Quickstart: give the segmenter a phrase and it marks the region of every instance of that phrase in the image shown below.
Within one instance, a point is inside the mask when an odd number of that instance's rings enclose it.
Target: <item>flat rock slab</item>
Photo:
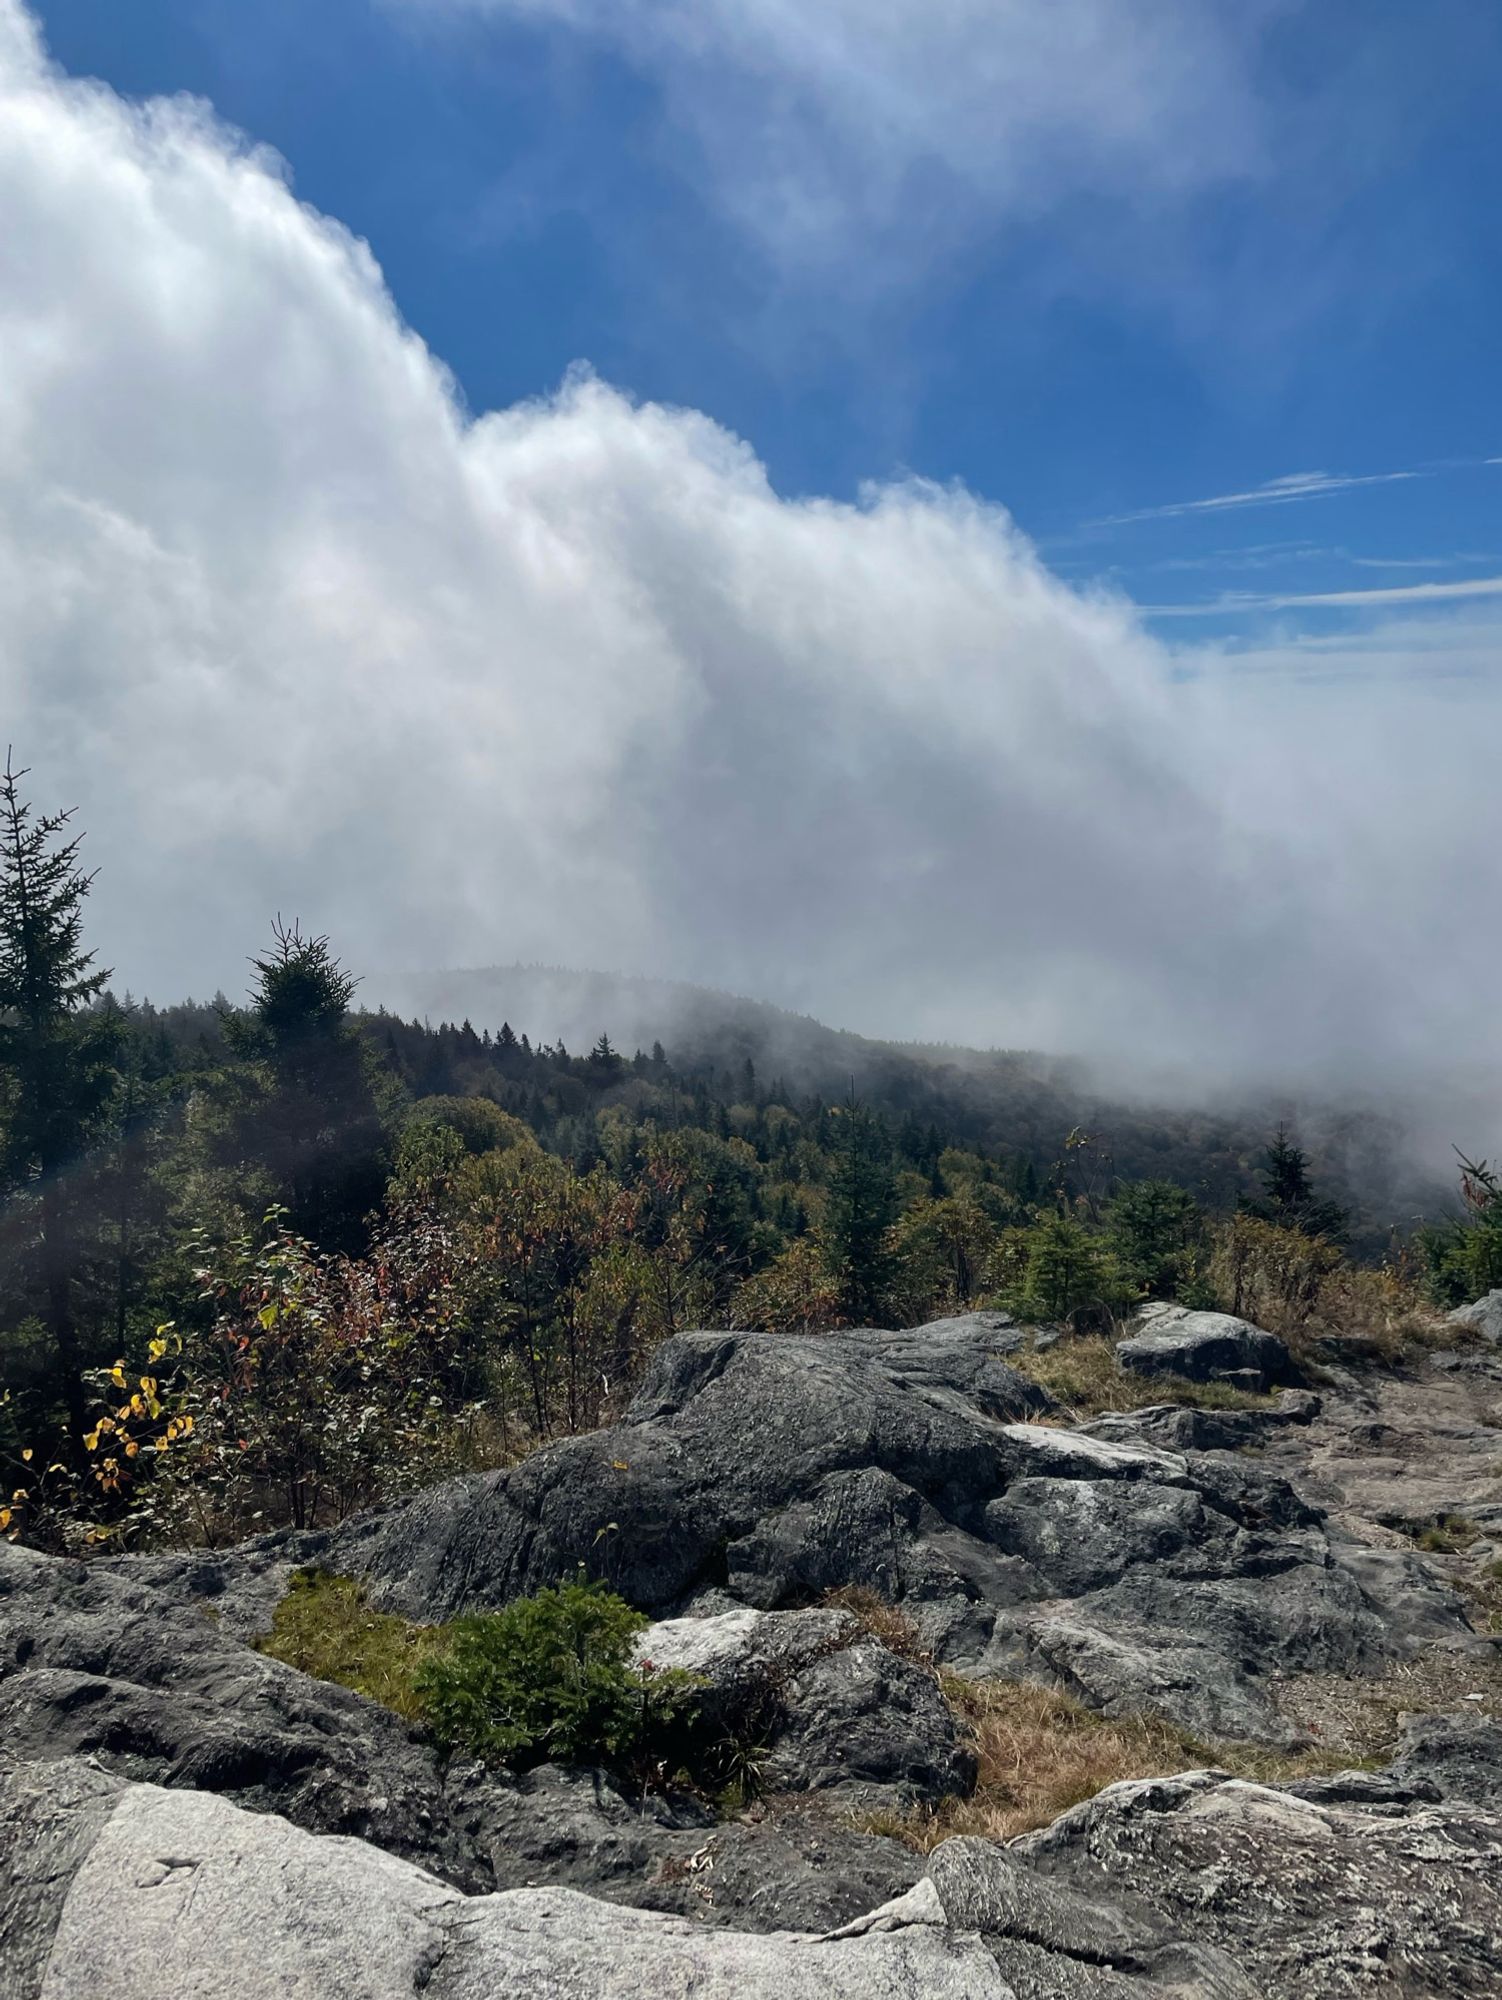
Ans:
[[[356,1840],[311,1836],[274,1815],[248,1815],[219,1798],[140,1785],[123,1787],[101,1815],[98,1797],[91,1817],[52,1813],[34,1785],[7,1798],[2,1910],[15,1907],[18,1857],[49,1855],[54,1889],[46,1916],[51,1936],[19,1944],[0,1926],[0,1987],[10,2000],[258,2000],[418,2000],[635,2000],[646,1994],[728,2000],[1007,2000],[1009,1990],[981,1941],[930,1925],[846,1939],[699,1929],[680,1918],[617,1907],[563,1888],[524,1889],[467,1898],[430,1875]]]

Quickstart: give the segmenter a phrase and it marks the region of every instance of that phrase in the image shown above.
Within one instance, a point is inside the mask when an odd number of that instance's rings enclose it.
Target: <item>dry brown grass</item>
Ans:
[[[1502,1720],[1502,1657],[1437,1645],[1373,1678],[1306,1674],[1284,1680],[1277,1691],[1278,1705],[1286,1717],[1312,1732],[1346,1763],[1386,1760],[1397,1744],[1404,1715],[1464,1713]],[[1502,1582],[1482,1577],[1472,1593],[1480,1601],[1490,1584],[1498,1590],[1497,1607],[1502,1611]],[[1453,1580],[1464,1590],[1468,1584],[1459,1576]]]
[[[1145,1377],[1120,1368],[1112,1343],[1102,1335],[1064,1337],[1045,1349],[1030,1347],[1007,1356],[1008,1362],[1054,1396],[1074,1418],[1095,1416],[1106,1411],[1124,1412],[1170,1402],[1216,1409],[1256,1409],[1269,1407],[1273,1398],[1217,1383],[1203,1384],[1172,1376]]]
[[[1396,1367],[1412,1354],[1469,1344],[1468,1331],[1451,1326],[1426,1298],[1412,1251],[1397,1251],[1379,1267],[1352,1265],[1335,1245],[1242,1213],[1216,1228],[1207,1276],[1220,1295],[1221,1308],[1278,1334],[1307,1366],[1324,1357]]]
[[[884,1599],[873,1590],[860,1585],[848,1585],[828,1592],[822,1602],[829,1607],[845,1611],[855,1618],[865,1633],[878,1641],[890,1651],[926,1667],[932,1667],[932,1653],[923,1645],[915,1625],[900,1608]]]
[[[976,1682],[945,1673],[939,1678],[946,1699],[969,1735],[978,1758],[978,1781],[970,1798],[948,1800],[936,1809],[870,1815],[859,1822],[863,1830],[893,1835],[923,1853],[955,1834],[1007,1840],[1050,1823],[1061,1813],[1116,1782],[1207,1768],[1266,1783],[1349,1766],[1351,1757],[1334,1752],[1283,1753],[1247,1743],[1202,1743],[1163,1719],[1147,1715],[1111,1720],[1097,1715],[1066,1694],[1026,1682]]]

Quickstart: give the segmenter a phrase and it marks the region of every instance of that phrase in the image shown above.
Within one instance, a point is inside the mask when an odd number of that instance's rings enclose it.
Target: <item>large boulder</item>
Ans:
[[[1174,1376],[1200,1383],[1218,1382],[1261,1392],[1280,1384],[1297,1385],[1304,1379],[1286,1346],[1277,1336],[1229,1314],[1193,1310],[1160,1301],[1142,1308],[1135,1333],[1117,1343],[1116,1354],[1122,1367],[1143,1376]]]
[[[1063,1684],[1109,1714],[1155,1706],[1199,1733],[1293,1743],[1301,1733],[1279,1713],[1271,1681],[1284,1672],[1374,1671],[1415,1643],[1402,1619],[1325,1533],[1319,1512],[1256,1463],[1063,1428],[1047,1420],[1046,1399],[991,1349],[998,1330],[965,1319],[912,1333],[809,1337],[694,1332],[665,1344],[622,1424],[554,1444],[513,1469],[445,1485],[303,1546],[303,1556],[364,1577],[378,1603],[427,1620],[494,1606],[585,1564],[658,1619],[750,1606],[765,1611],[800,1609],[849,1584],[900,1602],[939,1662],[968,1673],[1033,1676]],[[1448,1632],[1461,1644],[1472,1639],[1460,1602],[1447,1597]]]
[[[636,1645],[637,1663],[690,1673],[700,1682],[703,1717],[725,1734],[754,1747],[760,1785],[776,1792],[815,1793],[848,1807],[907,1807],[969,1790],[975,1775],[975,1756],[958,1741],[954,1720],[932,1672],[873,1638],[849,1611],[825,1608],[771,1613],[743,1607],[716,1615],[659,1622],[642,1634]]]
[[[926,1926],[847,1939],[706,1929],[676,1917],[622,1908],[561,1887],[524,1889],[473,1897],[358,1840],[314,1837],[275,1815],[251,1815],[212,1795],[110,1783],[76,1767],[29,1766],[4,1785],[0,1809],[0,1990],[13,2000],[161,2000],[162,1994],[215,1996],[215,2000],[416,2000],[421,1993],[453,2000],[635,1999],[645,1993],[701,1995],[708,2000],[911,2000],[1008,2000],[994,1960],[979,1940]]]
[[[967,1841],[947,1865],[971,1879],[962,1917],[983,1932],[1016,1905],[1008,1866],[1053,1890],[1110,1906],[1140,1932],[1115,1958],[1122,1971],[1153,1970],[1165,1980],[1173,1956],[1192,1949],[1200,1964],[1169,1991],[1246,2000],[1333,2000],[1360,1993],[1410,2000],[1458,2000],[1495,1995],[1502,1954],[1502,1815],[1461,1804],[1337,1804],[1205,1773],[1116,1785],[1003,1851]],[[994,1946],[1004,1977],[1039,2000],[1070,2000],[1080,1989],[1066,1958],[1015,1932]],[[961,1897],[952,1891],[943,1897],[952,1921],[961,1917]]]
[[[1457,1328],[1479,1336],[1493,1346],[1502,1345],[1502,1289],[1494,1289],[1474,1302],[1458,1309],[1449,1315],[1449,1323]]]
[[[499,1602],[586,1564],[644,1610],[664,1615],[684,1609],[697,1593],[730,1583],[743,1566],[744,1543],[791,1505],[807,1510],[794,1546],[782,1538],[783,1573],[762,1594],[763,1609],[810,1598],[851,1580],[899,1596],[917,1580],[912,1543],[919,1519],[951,1519],[996,1482],[992,1440],[997,1423],[1047,1411],[1050,1398],[995,1355],[985,1335],[964,1340],[866,1331],[828,1338],[709,1332],[683,1334],[659,1349],[623,1424],[544,1448],[510,1471],[447,1484],[336,1536],[330,1545],[340,1560],[371,1574],[385,1604],[429,1620]]]

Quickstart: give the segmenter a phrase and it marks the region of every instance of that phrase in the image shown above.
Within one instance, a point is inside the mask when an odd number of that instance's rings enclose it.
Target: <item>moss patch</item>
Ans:
[[[255,1640],[256,1649],[316,1678],[340,1684],[417,1723],[424,1719],[424,1706],[415,1684],[420,1666],[449,1643],[447,1627],[418,1625],[372,1608],[358,1582],[318,1570],[295,1572],[288,1591],[274,1612],[271,1631]]]

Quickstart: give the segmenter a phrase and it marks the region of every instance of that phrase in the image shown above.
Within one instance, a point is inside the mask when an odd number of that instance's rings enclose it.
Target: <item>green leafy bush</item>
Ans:
[[[1423,1228],[1418,1235],[1418,1247],[1425,1264],[1429,1294],[1441,1307],[1461,1306],[1502,1285],[1502,1175],[1482,1161],[1474,1162],[1461,1155],[1463,1216]]]
[[[674,1742],[674,1731],[688,1722],[694,1684],[690,1676],[631,1666],[632,1643],[649,1621],[604,1586],[581,1576],[574,1581],[515,1600],[498,1613],[455,1620],[447,1651],[423,1663],[416,1684],[432,1732],[445,1746],[522,1769],[545,1761],[601,1763],[620,1768],[661,1761]]]

